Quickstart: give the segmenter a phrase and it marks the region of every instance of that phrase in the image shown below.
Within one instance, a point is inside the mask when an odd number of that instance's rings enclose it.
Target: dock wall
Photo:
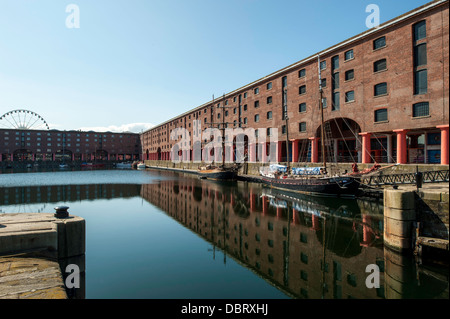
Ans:
[[[84,298],[85,288],[85,219],[70,215],[65,218],[56,218],[55,214],[35,213],[19,213],[15,214],[0,214],[0,299],[67,299],[69,292],[71,298]],[[80,270],[80,289],[67,290],[64,284],[67,276],[65,269],[68,264],[75,264]]]
[[[420,171],[432,171],[449,170],[449,165],[416,164],[410,165],[397,165],[389,168],[389,174],[410,173],[415,173],[417,169]],[[186,162],[179,162],[177,163],[170,161],[145,160],[144,163],[149,167],[154,167],[165,168],[189,171],[195,171],[202,163]],[[259,168],[262,166],[266,166],[271,165],[268,163],[264,164],[258,163],[244,163],[240,169],[239,173],[243,175],[255,176],[259,176]],[[334,163],[330,164],[330,169],[336,172],[344,173],[345,171],[350,172],[352,171],[352,163]],[[320,163],[290,163],[291,167],[304,167],[305,165],[309,167],[319,167],[323,165]],[[373,163],[369,164],[358,164],[359,170],[362,170],[373,167]],[[285,165],[288,163],[278,163],[281,165]]]
[[[384,206],[384,242],[387,247],[401,253],[414,253],[419,256],[423,255],[421,247],[426,246],[438,251],[448,258],[449,244],[449,192],[441,189],[413,190],[411,186],[402,188],[396,189],[385,188],[383,196]]]

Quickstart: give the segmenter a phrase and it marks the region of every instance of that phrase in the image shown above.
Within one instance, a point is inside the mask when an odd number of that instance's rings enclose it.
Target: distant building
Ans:
[[[72,131],[46,130],[0,129],[0,161],[61,161],[64,159],[70,161],[94,161],[92,160],[111,161],[135,160],[140,159],[141,146],[139,134],[133,133],[122,133],[100,132],[88,131],[90,132]]]
[[[171,140],[170,133],[176,128],[185,128],[191,136],[190,159],[194,148],[207,142],[199,133],[199,127],[194,125],[194,119],[200,122],[202,131],[212,123],[226,121],[228,128],[239,127],[254,128],[259,136],[273,134],[273,130],[279,131],[276,146],[278,162],[320,162],[321,157],[320,140],[321,134],[319,80],[319,56],[323,91],[324,131],[330,142],[326,145],[329,155],[328,161],[368,163],[412,163],[449,164],[449,0],[436,0],[425,5],[351,38],[240,88],[167,121],[141,134],[143,158],[149,160],[171,160],[171,149],[179,140]],[[250,162],[259,161],[267,151],[266,144],[258,142],[259,146],[246,145]],[[289,121],[288,131],[285,125],[285,104]],[[289,160],[286,144],[286,133],[289,134]],[[228,107],[222,110],[219,105]],[[287,90],[285,99],[283,91]]]

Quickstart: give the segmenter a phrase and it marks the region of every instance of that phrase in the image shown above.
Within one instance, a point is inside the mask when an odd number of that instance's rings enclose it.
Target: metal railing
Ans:
[[[361,183],[368,185],[385,185],[408,184],[417,184],[417,172],[396,174],[384,174],[380,173],[381,174],[363,177],[361,179]],[[423,183],[449,182],[449,170],[439,170],[437,171],[428,171],[418,172],[422,174],[422,179]]]

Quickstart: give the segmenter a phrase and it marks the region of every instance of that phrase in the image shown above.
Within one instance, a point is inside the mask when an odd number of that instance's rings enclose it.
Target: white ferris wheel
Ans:
[[[0,128],[12,129],[29,130],[49,130],[49,126],[45,120],[38,114],[34,112],[28,110],[22,109],[18,109],[7,112],[0,117]]]

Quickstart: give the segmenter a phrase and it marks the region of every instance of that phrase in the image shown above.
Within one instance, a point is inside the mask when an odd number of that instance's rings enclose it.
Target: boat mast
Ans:
[[[285,121],[286,135],[286,150],[287,160],[286,158],[287,164],[287,174],[290,174],[290,165],[289,146],[289,140],[288,121],[287,102],[287,87],[285,87],[283,91],[283,98],[284,106],[283,104]]]
[[[225,167],[225,95],[224,93],[222,104],[223,102],[222,109],[222,167]]]
[[[214,118],[214,93],[212,97],[211,115],[210,120],[211,118],[210,128],[214,127],[213,126]],[[215,156],[216,158],[215,151],[214,149],[214,156],[212,162],[213,166],[215,162]]]
[[[326,160],[325,148],[325,144],[324,137],[325,137],[324,130],[324,121],[323,100],[323,91],[321,77],[321,69],[320,56],[318,56],[318,62],[319,82],[319,91],[320,95],[319,100],[319,106],[321,114],[321,147],[323,163],[324,171],[325,175],[327,173]]]

